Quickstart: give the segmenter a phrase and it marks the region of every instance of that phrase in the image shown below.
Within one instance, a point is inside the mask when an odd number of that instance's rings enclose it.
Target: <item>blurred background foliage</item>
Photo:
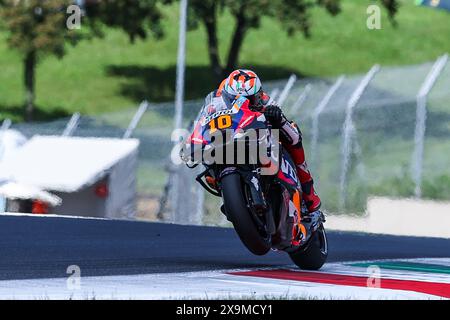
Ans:
[[[285,78],[294,73],[301,77],[320,77],[363,72],[376,62],[385,65],[398,65],[413,64],[431,60],[450,49],[448,38],[450,26],[448,13],[415,6],[412,1],[295,0],[283,1],[254,0],[248,1],[216,0],[202,1],[191,0],[190,5],[190,30],[187,41],[186,99],[200,98],[217,85],[224,72],[235,66],[252,68],[259,72],[264,81]],[[78,111],[84,114],[96,114],[127,108],[146,98],[152,102],[171,101],[174,95],[178,30],[178,2],[169,0],[87,1],[86,15],[81,20],[81,30],[70,32],[61,26],[61,17],[69,16],[63,9],[68,0],[50,1],[60,5],[55,22],[47,21],[56,31],[49,33],[49,43],[55,43],[39,51],[35,75],[35,103],[34,120],[47,120]],[[26,3],[37,6],[48,2],[37,0],[24,1],[2,0],[0,6],[0,68],[0,118],[11,117],[15,122],[26,119],[23,107],[26,96],[24,88],[24,74],[26,63],[26,52],[23,48],[35,32],[22,31],[24,43],[10,40],[18,37],[16,30],[11,27],[13,17],[8,18],[8,3]],[[382,10],[382,30],[369,30],[366,25],[367,7],[371,4],[382,4],[388,10]],[[214,37],[208,29],[212,21],[215,26]],[[19,24],[27,24],[21,17]],[[216,46],[210,44],[216,38]]]

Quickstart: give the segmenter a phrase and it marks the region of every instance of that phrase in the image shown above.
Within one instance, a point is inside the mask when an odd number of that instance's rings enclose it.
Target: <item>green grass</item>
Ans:
[[[375,63],[386,65],[398,65],[413,64],[432,60],[444,52],[450,52],[450,16],[447,12],[414,6],[412,1],[404,1],[397,18],[399,27],[395,29],[391,26],[383,12],[382,30],[369,31],[366,27],[366,9],[369,1],[342,0],[343,12],[335,18],[317,9],[312,12],[313,24],[311,39],[306,39],[300,34],[289,38],[275,20],[263,19],[261,29],[250,31],[244,44],[240,61],[240,66],[253,68],[261,73],[263,80],[287,77],[291,72],[306,76],[331,76],[343,73],[351,74],[364,72]],[[130,44],[126,35],[117,30],[107,30],[105,38],[82,42],[77,47],[68,49],[68,54],[61,60],[51,57],[43,58],[37,69],[37,91],[38,119],[54,118],[77,111],[87,114],[97,114],[124,109],[135,105],[144,98],[154,102],[172,100],[174,93],[178,11],[176,5],[165,9],[166,37],[160,41],[152,39]],[[24,97],[22,82],[22,68],[20,55],[6,46],[6,32],[0,32],[0,118],[9,117],[16,121],[23,120],[21,107]],[[186,98],[199,98],[216,85],[211,79],[205,39],[205,32],[202,28],[188,34],[187,77]],[[229,16],[225,15],[220,22],[221,55],[225,56],[233,28]]]

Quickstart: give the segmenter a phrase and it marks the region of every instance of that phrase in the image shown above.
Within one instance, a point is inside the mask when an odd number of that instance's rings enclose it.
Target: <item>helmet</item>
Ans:
[[[261,82],[258,76],[252,70],[239,69],[234,71],[230,74],[226,80],[224,90],[228,93],[232,95],[236,95],[249,96],[253,95],[259,92],[262,87]]]
[[[263,95],[262,85],[260,80],[256,73],[250,70],[243,69],[239,69],[232,72],[225,81],[225,84],[223,90],[228,94],[233,96],[240,95],[248,98],[250,102],[251,107],[259,108],[261,104],[261,95]]]

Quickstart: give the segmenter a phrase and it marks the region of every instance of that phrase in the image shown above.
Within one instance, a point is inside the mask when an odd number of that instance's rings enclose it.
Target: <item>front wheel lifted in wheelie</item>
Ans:
[[[245,246],[253,253],[257,255],[264,255],[271,249],[271,239],[269,234],[257,227],[258,224],[254,215],[249,209],[248,202],[245,198],[245,187],[239,173],[232,173],[225,176],[221,179],[221,192],[227,217],[232,223],[239,237]]]

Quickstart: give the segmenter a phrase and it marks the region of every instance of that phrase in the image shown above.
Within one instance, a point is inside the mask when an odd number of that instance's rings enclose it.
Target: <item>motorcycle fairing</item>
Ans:
[[[277,179],[292,191],[294,192],[300,189],[300,183],[296,172],[295,165],[291,159],[287,151],[283,147],[280,159],[279,169],[277,175]]]
[[[215,119],[228,114],[231,118],[231,125],[225,129],[229,130],[233,130],[234,132],[250,128],[255,129],[265,129],[265,117],[260,113],[249,109],[249,100],[242,96],[236,96],[234,100],[228,104],[224,104],[228,107],[218,110],[209,106],[206,107],[199,118],[196,122],[192,133],[186,142],[189,144],[198,144],[207,145],[212,143],[213,137],[211,130],[210,123]]]
[[[291,246],[292,236],[291,232],[292,232],[294,222],[294,218],[289,215],[289,204],[291,200],[291,196],[290,192],[286,189],[282,190],[280,207],[279,208],[279,219],[278,226],[276,232],[272,237],[272,243],[273,247],[279,250],[285,250]]]

